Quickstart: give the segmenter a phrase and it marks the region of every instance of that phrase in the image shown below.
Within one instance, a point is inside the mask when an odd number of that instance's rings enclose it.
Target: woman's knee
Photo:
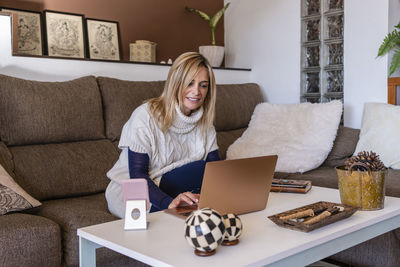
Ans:
[[[124,218],[125,214],[125,211],[123,198],[121,189],[121,185],[117,182],[111,181],[107,187],[105,194],[105,195],[110,213],[118,217],[123,218]]]

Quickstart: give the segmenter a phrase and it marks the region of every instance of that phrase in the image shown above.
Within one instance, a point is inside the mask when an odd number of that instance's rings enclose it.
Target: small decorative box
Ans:
[[[156,46],[157,44],[153,42],[145,40],[138,40],[134,43],[130,43],[130,61],[147,62],[155,63],[156,61]]]

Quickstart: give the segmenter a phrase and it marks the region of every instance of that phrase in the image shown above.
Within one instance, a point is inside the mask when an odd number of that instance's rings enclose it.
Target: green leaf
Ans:
[[[203,19],[207,21],[210,21],[210,19],[209,15],[204,12],[197,9],[187,7],[186,5],[185,8],[186,10],[197,14]]]
[[[400,51],[398,48],[395,52],[395,54],[393,55],[389,71],[389,76],[391,76],[400,66]]]
[[[210,26],[211,28],[215,28],[217,24],[227,8],[229,7],[230,3],[229,1],[226,5],[213,16],[210,21]]]
[[[400,46],[400,33],[396,30],[392,31],[394,32],[388,34],[383,41],[378,51],[378,56],[383,56],[395,47],[398,46]]]
[[[220,10],[219,10],[211,19],[209,15],[204,12],[197,9],[187,7],[186,5],[185,8],[185,9],[190,12],[196,13],[197,14],[203,19],[207,21],[209,21],[209,25],[211,29],[212,39],[212,45],[215,45],[215,35],[214,31],[217,24],[220,19],[223,15],[226,9],[229,7],[230,3],[229,2]]]

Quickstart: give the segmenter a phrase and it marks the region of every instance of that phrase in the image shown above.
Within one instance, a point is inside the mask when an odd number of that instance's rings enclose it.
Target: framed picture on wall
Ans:
[[[41,13],[39,12],[9,8],[0,8],[1,11],[11,13],[13,14],[13,26],[12,35],[13,45],[13,54],[28,55],[43,55],[43,41],[41,17]]]
[[[84,58],[85,56],[85,37],[83,24],[84,20],[84,16],[80,14],[68,13],[49,10],[45,10],[44,12],[46,35],[46,39],[47,51],[49,56]]]
[[[111,60],[115,60],[119,61],[121,59],[120,50],[120,39],[119,26],[118,22],[114,21],[101,20],[97,19],[87,18],[86,21],[86,28],[88,44],[89,58],[94,59]]]

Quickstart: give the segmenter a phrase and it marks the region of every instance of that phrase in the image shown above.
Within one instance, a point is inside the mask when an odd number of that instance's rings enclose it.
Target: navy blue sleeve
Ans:
[[[149,192],[150,201],[154,206],[160,210],[167,209],[169,205],[173,199],[168,195],[161,190],[153,181],[149,176],[149,158],[148,154],[144,153],[140,153],[134,152],[129,149],[128,154],[128,158],[129,170],[130,178],[144,178],[147,180]]]
[[[209,152],[206,159],[206,162],[217,161],[221,160],[220,156],[219,155],[218,150],[214,150],[214,151]]]

